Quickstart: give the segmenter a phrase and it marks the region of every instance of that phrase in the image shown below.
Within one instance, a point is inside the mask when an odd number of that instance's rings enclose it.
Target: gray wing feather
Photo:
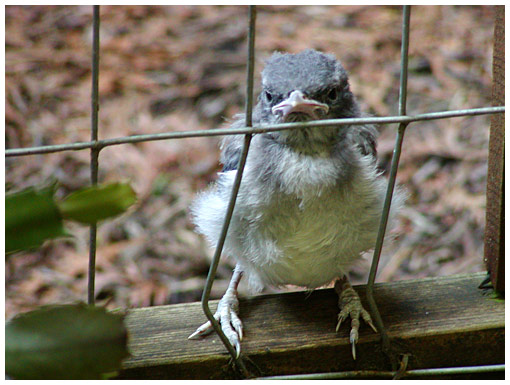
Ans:
[[[377,139],[378,133],[376,129],[373,125],[363,125],[361,126],[354,126],[349,134],[351,141],[356,144],[363,155],[372,155],[376,160],[377,156],[377,149],[376,151]]]
[[[222,171],[238,170],[237,169],[242,150],[243,144],[243,139],[244,135],[227,135],[223,140],[221,146],[221,156],[220,160],[223,165]],[[245,123],[245,119],[244,114],[240,114],[235,116],[235,121],[231,124],[231,128],[239,128],[243,127]]]

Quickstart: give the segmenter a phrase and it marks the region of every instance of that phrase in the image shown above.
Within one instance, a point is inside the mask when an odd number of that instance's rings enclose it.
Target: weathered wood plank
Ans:
[[[375,286],[375,296],[390,337],[400,352],[412,354],[409,369],[504,363],[504,302],[487,295],[477,288],[484,274],[468,275],[381,284]],[[332,289],[321,289],[308,296],[305,292],[260,296],[240,300],[240,315],[243,320],[246,334],[242,344],[243,353],[253,361],[264,375],[269,375],[358,370],[389,370],[387,359],[381,352],[378,336],[365,325],[361,326],[357,361],[352,360],[348,334],[348,324],[344,325],[339,333],[335,333],[337,313],[337,298]],[[211,335],[199,341],[186,339],[205,319],[199,303],[192,303],[130,310],[126,318],[130,336],[129,345],[132,357],[125,362],[120,378],[149,378],[188,379],[233,378],[227,364],[229,357],[217,336]],[[357,287],[358,292],[364,299],[364,287]]]
[[[489,144],[487,188],[486,223],[484,249],[484,258],[491,276],[491,281],[495,289],[500,292],[504,292],[504,238],[505,234],[504,227],[504,161],[505,123],[504,114],[496,114],[491,117],[491,124]],[[494,37],[493,66],[493,86],[492,93],[493,105],[498,106],[505,105],[505,6],[496,6],[496,11]]]

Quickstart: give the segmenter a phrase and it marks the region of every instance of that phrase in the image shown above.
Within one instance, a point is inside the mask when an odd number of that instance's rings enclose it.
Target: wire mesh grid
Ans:
[[[208,304],[211,290],[239,190],[252,136],[257,134],[310,127],[319,128],[331,126],[366,124],[398,124],[395,145],[393,151],[388,186],[367,286],[367,298],[374,320],[381,335],[384,350],[389,350],[389,340],[373,296],[373,287],[383,243],[398,167],[405,131],[410,123],[429,120],[445,119],[456,117],[504,113],[506,107],[500,106],[444,111],[411,115],[406,114],[409,31],[411,6],[403,6],[399,101],[398,116],[334,119],[302,123],[288,123],[273,125],[253,126],[252,121],[254,77],[256,22],[256,6],[249,6],[249,23],[245,118],[245,127],[234,129],[223,129],[188,131],[126,136],[102,140],[98,139],[98,112],[99,108],[98,95],[99,63],[99,29],[100,21],[99,6],[93,6],[92,86],[91,101],[91,141],[34,147],[7,149],[5,153],[6,157],[12,157],[89,149],[91,153],[90,167],[92,184],[98,184],[99,152],[106,147],[124,144],[197,137],[232,135],[244,135],[244,142],[242,152],[227,211],[218,243],[210,267],[202,297],[202,309],[241,372],[247,375],[247,370],[241,358],[237,356],[236,351],[222,331],[220,325],[213,316]],[[89,256],[88,303],[94,305],[96,244],[97,226],[93,224],[90,228]],[[343,374],[332,373],[328,378],[344,378]],[[392,378],[395,372],[383,372]],[[432,371],[422,375],[437,374]],[[490,369],[482,367],[482,372]],[[500,370],[499,366],[492,369]],[[476,368],[469,370],[477,372]]]

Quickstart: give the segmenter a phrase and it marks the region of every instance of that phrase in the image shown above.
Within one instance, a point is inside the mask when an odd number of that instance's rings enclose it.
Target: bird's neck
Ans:
[[[321,157],[326,157],[330,155],[333,148],[338,139],[338,128],[332,127],[310,127],[312,128],[307,128],[282,131],[278,137],[278,141],[283,145],[295,152],[310,156]]]

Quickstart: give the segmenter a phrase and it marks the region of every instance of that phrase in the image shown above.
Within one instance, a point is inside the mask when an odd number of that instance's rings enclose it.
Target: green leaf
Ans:
[[[5,353],[6,373],[14,379],[99,379],[104,378],[104,374],[114,372],[120,368],[121,361],[129,355],[127,348],[127,332],[123,323],[123,315],[109,313],[103,308],[80,304],[78,305],[63,305],[43,307],[37,310],[20,315],[8,322],[6,326]]]
[[[71,194],[62,201],[57,204],[64,218],[69,219],[88,224],[92,224],[98,221],[121,214],[136,202],[137,197],[131,186],[127,183],[115,183],[111,184],[88,187]]]
[[[37,190],[33,188],[29,188],[20,192],[7,195],[5,200],[6,226],[6,253],[37,247],[41,245],[45,240],[68,235],[65,231],[63,225],[62,218],[54,201],[53,196],[55,187],[53,186]]]

